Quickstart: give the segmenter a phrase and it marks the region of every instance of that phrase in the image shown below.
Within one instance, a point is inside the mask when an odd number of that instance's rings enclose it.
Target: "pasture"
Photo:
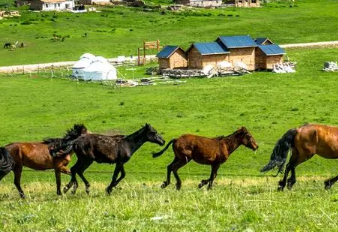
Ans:
[[[83,14],[45,12],[36,12],[28,11],[24,8],[19,12],[23,17],[0,20],[0,45],[3,46],[7,42],[15,43],[17,41],[25,44],[25,48],[12,51],[0,48],[0,66],[42,63],[77,60],[83,53],[88,52],[106,57],[111,57],[137,55],[137,48],[142,46],[143,41],[153,41],[159,39],[162,45],[177,45],[187,48],[193,42],[207,42],[215,40],[219,35],[250,35],[254,38],[259,37],[268,37],[277,44],[283,44],[337,40],[333,28],[333,22],[337,21],[336,2],[331,0],[302,0],[297,2],[294,6],[290,8],[290,1],[272,2],[261,8],[253,9],[226,8],[220,9],[187,9],[181,12],[172,12],[165,9],[124,8],[120,7],[104,8],[97,8],[102,12],[94,12]],[[54,35],[58,35],[59,39],[54,40]],[[63,43],[61,37],[65,37]]]
[[[126,177],[108,197],[103,190],[110,182],[114,166],[93,164],[85,174],[92,186],[90,196],[86,195],[82,181],[75,196],[68,194],[61,197],[56,197],[54,173],[23,170],[22,186],[28,197],[22,201],[13,184],[13,173],[7,175],[0,184],[0,230],[5,231],[198,231],[336,231],[338,222],[336,215],[338,193],[336,184],[328,191],[324,190],[323,180],[337,174],[338,160],[327,160],[316,157],[299,166],[296,171],[298,180],[292,191],[277,192],[277,182],[282,177],[272,178],[270,173],[264,175],[258,172],[268,161],[275,142],[289,129],[308,122],[338,125],[336,104],[337,94],[335,90],[337,74],[321,72],[325,60],[334,60],[338,55],[337,48],[321,49],[293,49],[287,51],[291,59],[298,62],[297,74],[275,74],[267,72],[258,72],[240,77],[232,77],[208,79],[190,79],[180,85],[161,85],[130,88],[116,88],[96,83],[73,82],[67,79],[32,77],[28,75],[1,76],[0,103],[2,123],[0,133],[0,145],[16,141],[38,141],[47,137],[60,137],[75,123],[84,123],[92,132],[112,134],[116,133],[129,134],[148,122],[158,130],[167,141],[184,133],[190,133],[207,136],[228,135],[244,124],[254,136],[260,147],[256,153],[241,146],[219,170],[213,190],[197,189],[199,182],[209,176],[210,168],[192,163],[179,170],[182,181],[182,190],[176,191],[173,183],[163,190],[159,187],[165,178],[166,167],[172,160],[174,154],[170,150],[156,160],[152,158],[151,151],[159,151],[162,147],[152,144],[143,145],[125,166]],[[63,187],[69,180],[70,176],[62,176]]]

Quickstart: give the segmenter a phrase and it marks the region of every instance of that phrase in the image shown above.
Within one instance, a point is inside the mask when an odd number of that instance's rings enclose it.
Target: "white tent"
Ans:
[[[112,80],[117,79],[117,75],[116,68],[109,63],[108,60],[103,57],[99,56],[95,57],[95,56],[89,53],[84,53],[80,58],[80,60],[75,63],[72,68],[73,74],[73,76],[79,79],[88,80]]]

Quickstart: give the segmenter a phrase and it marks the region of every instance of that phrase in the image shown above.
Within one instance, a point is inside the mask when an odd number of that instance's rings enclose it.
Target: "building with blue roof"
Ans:
[[[263,37],[261,38],[257,38],[254,40],[257,45],[266,45],[273,44],[273,43],[270,39]]]
[[[238,36],[220,36],[213,42],[193,43],[186,52],[178,46],[165,46],[157,55],[160,66],[160,70],[168,68],[172,69],[177,68],[203,69],[208,65],[212,65],[216,67],[225,62],[232,65],[232,67],[236,66],[246,66],[249,71],[260,69],[271,69],[274,64],[283,62],[283,56],[285,52],[282,48],[267,38],[258,38],[254,41],[249,35],[242,35]]]
[[[217,42],[206,42],[202,43],[193,43],[187,51],[188,61],[188,68],[195,69],[202,69],[207,65],[211,64],[216,66],[217,64],[218,63],[228,59],[229,53],[230,53],[228,49],[221,43]]]
[[[244,63],[250,71],[255,70],[255,49],[257,45],[253,39],[250,36],[246,35],[242,35],[238,36],[219,36],[216,41],[217,42],[221,43],[228,49],[230,53],[229,57],[228,62],[232,63],[233,65],[241,63]]]
[[[184,50],[178,46],[167,45],[155,56],[158,58],[160,71],[163,69],[165,69],[186,68],[187,66],[187,56]]]
[[[283,57],[286,53],[279,45],[275,44],[269,44],[267,45],[258,45],[258,46],[255,53],[256,59],[256,69],[272,69],[274,64],[283,62]]]

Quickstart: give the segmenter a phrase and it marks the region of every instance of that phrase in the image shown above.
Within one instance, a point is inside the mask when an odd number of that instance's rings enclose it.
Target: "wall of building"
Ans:
[[[230,52],[229,58],[229,62],[234,66],[235,63],[238,62],[242,62],[246,64],[249,71],[250,70],[255,70],[255,49],[254,47],[251,47],[247,48],[236,48],[228,49]]]
[[[187,66],[187,59],[186,55],[182,50],[178,49],[169,59],[169,64],[171,69],[178,68],[186,68]]]
[[[273,64],[279,63],[283,63],[283,55],[276,55],[272,56],[267,56],[266,59],[266,69],[271,69],[273,68]]]
[[[195,47],[194,47],[190,49],[187,55],[188,55],[188,68],[191,69],[202,69],[202,56]]]
[[[52,11],[59,11],[68,9],[72,9],[75,5],[73,0],[69,1],[70,0],[66,0],[62,2],[49,3],[45,3],[40,1],[36,2],[33,1],[31,4],[30,8],[34,10]]]

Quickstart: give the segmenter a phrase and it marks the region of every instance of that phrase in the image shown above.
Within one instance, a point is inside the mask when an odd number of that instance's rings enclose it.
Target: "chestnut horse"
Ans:
[[[64,189],[65,194],[73,185],[72,194],[76,192],[78,185],[76,174],[78,174],[85,184],[86,192],[89,193],[90,184],[83,175],[84,171],[95,161],[98,163],[107,163],[112,164],[116,163],[116,165],[110,185],[106,188],[106,192],[110,194],[112,190],[125,176],[124,165],[139,148],[146,142],[156,143],[164,146],[165,142],[159,133],[150,125],[147,124],[137,131],[127,136],[121,135],[110,136],[94,134],[90,134],[80,137],[74,141],[73,149],[76,154],[78,159],[74,166],[71,167],[71,179]],[[120,178],[117,177],[121,173]],[[59,154],[61,157],[63,154]]]
[[[0,180],[12,170],[14,166],[14,161],[12,157],[4,147],[0,147]]]
[[[169,145],[173,143],[172,147],[175,155],[174,160],[167,167],[167,178],[160,187],[163,188],[167,187],[170,183],[170,176],[172,171],[177,181],[176,186],[177,191],[181,188],[181,181],[178,175],[177,170],[193,160],[200,164],[211,165],[211,173],[210,178],[206,180],[202,180],[198,187],[201,188],[208,183],[208,189],[211,189],[213,182],[217,175],[217,171],[222,163],[226,162],[232,152],[236,150],[241,144],[255,151],[258,149],[258,145],[253,137],[245,127],[242,127],[229,136],[221,136],[214,138],[208,138],[200,136],[187,134],[181,136],[177,139],[173,139],[168,143],[164,149],[157,153],[152,154],[154,158],[160,156],[168,149]]]
[[[70,174],[70,170],[66,167],[71,159],[71,153],[67,154],[61,158],[53,157],[50,152],[58,148],[63,146],[67,146],[73,140],[77,138],[82,134],[88,133],[85,126],[81,124],[75,124],[72,129],[68,130],[64,138],[56,138],[48,139],[42,142],[18,142],[9,144],[5,146],[6,149],[13,158],[15,164],[13,168],[14,176],[14,183],[19,192],[20,196],[25,199],[25,195],[21,187],[20,183],[22,170],[23,166],[31,168],[31,169],[40,170],[54,169],[55,173],[57,188],[57,194],[61,196],[61,178],[60,173]]]
[[[291,156],[286,168],[283,179],[279,183],[278,191],[282,191],[287,184],[288,189],[291,189],[296,182],[295,168],[300,164],[311,158],[316,154],[324,158],[331,159],[338,159],[338,127],[315,124],[306,124],[304,125],[287,131],[277,142],[272,152],[269,163],[261,169],[261,172],[266,172],[278,166],[278,171],[276,177],[281,171],[282,173],[290,148],[291,150]],[[330,189],[333,184],[338,180],[338,176],[324,181],[325,189]],[[291,170],[291,177],[287,179],[288,175]]]

